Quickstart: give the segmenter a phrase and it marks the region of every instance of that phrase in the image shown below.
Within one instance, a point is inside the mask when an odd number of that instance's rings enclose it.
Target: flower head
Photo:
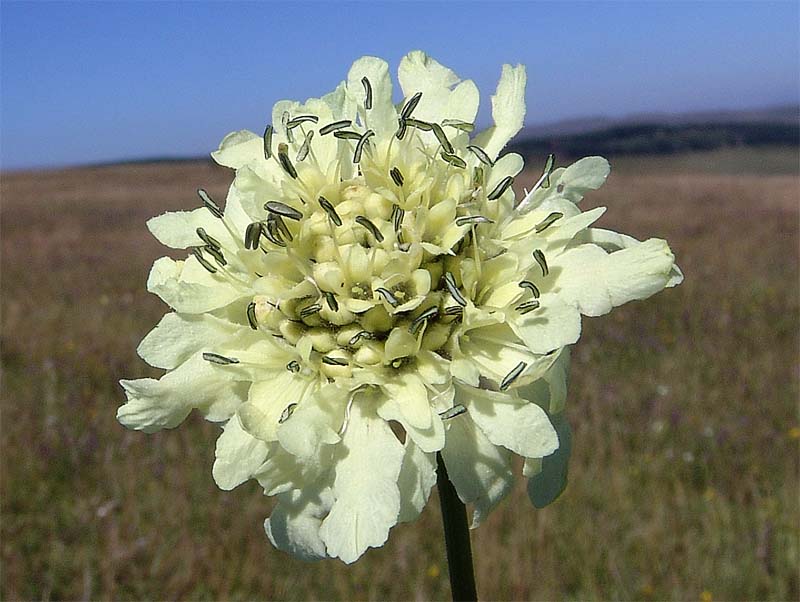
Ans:
[[[605,210],[580,211],[582,195],[604,183],[610,168],[603,158],[590,157],[562,170],[550,165],[523,199],[517,199],[512,184],[524,166],[521,156],[500,151],[523,124],[525,68],[505,66],[491,107],[495,125],[474,136],[479,91],[421,52],[411,52],[400,63],[399,78],[404,100],[395,106],[388,66],[380,59],[365,56],[353,65],[346,81],[321,99],[278,102],[263,136],[242,130],[226,137],[212,157],[237,171],[223,210],[201,190],[204,207],[188,212],[168,213],[147,222],[152,233],[166,246],[191,251],[183,262],[161,257],[154,265],[147,286],[173,309],[138,346],[143,360],[168,372],[160,379],[122,381],[129,400],[117,412],[123,425],[148,432],[177,426],[193,408],[225,426],[217,444],[213,476],[220,487],[228,490],[253,477],[279,502],[264,527],[277,547],[307,558],[333,556],[352,563],[368,548],[382,545],[396,522],[413,520],[423,508],[436,478],[436,452],[441,453],[461,500],[474,505],[474,526],[510,490],[512,454],[523,455],[533,504],[544,505],[561,491],[569,442],[568,428],[562,418],[569,346],[579,339],[582,315],[598,316],[629,300],[644,298],[682,279],[665,241],[642,241],[590,226]]]

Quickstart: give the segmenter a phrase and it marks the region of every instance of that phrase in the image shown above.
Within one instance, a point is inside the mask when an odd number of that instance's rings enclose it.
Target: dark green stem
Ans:
[[[441,455],[437,453],[437,485],[441,506],[452,598],[454,602],[465,602],[476,601],[477,597],[472,559],[470,539],[466,510],[448,476],[445,465]]]

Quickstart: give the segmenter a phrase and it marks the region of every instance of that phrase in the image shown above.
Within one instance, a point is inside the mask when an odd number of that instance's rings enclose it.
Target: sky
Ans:
[[[490,122],[490,101],[503,63],[528,65],[527,125],[533,125],[586,116],[621,116],[633,113],[754,108],[800,101],[800,3],[796,2],[355,2],[25,2],[1,0],[0,7],[0,169],[62,166],[142,158],[200,156],[214,150],[227,132],[244,128],[262,132],[276,100],[320,97],[341,82],[355,58],[370,54],[387,59],[394,73],[401,57],[410,50],[422,49],[466,79],[473,79],[483,94],[478,124]]]

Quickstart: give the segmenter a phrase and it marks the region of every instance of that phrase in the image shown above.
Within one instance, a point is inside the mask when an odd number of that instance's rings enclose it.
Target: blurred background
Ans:
[[[0,411],[0,595],[5,599],[444,599],[450,597],[436,494],[417,523],[395,527],[387,544],[348,568],[335,560],[306,565],[271,548],[260,525],[273,506],[254,483],[219,492],[210,476],[218,427],[192,416],[182,428],[149,436],[123,430],[113,417],[123,398],[118,379],[158,375],[135,356],[135,347],[168,308],[144,290],[149,266],[166,251],[145,230],[145,220],[164,211],[195,208],[197,186],[223,198],[233,174],[212,164],[207,156],[232,129],[262,131],[274,101],[323,95],[344,78],[353,59],[372,53],[396,65],[405,53],[418,47],[480,86],[483,100],[477,125],[490,124],[490,102],[503,62],[528,66],[526,127],[509,148],[526,156],[529,176],[516,178],[521,187],[535,181],[548,152],[561,164],[591,153],[607,155],[614,168],[606,186],[583,203],[610,207],[600,226],[642,237],[667,238],[687,278],[681,286],[584,324],[584,335],[575,347],[567,412],[575,432],[569,486],[559,501],[540,511],[530,507],[522,482],[473,535],[479,595],[485,599],[796,600],[800,595],[800,547],[798,367],[800,144],[800,5],[796,2],[711,2],[81,3],[13,2],[0,3],[0,163],[2,315],[2,395]]]

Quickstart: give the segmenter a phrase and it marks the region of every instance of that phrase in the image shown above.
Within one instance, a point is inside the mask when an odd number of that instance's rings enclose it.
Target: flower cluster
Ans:
[[[213,475],[220,488],[230,489],[252,478],[279,501],[264,527],[275,546],[305,558],[336,557],[352,563],[370,547],[382,545],[396,522],[413,520],[424,507],[436,478],[436,453],[440,453],[461,500],[474,506],[475,526],[512,487],[512,454],[523,455],[533,504],[546,504],[562,489],[570,434],[562,417],[570,346],[580,338],[581,315],[598,316],[627,301],[644,298],[682,279],[667,243],[656,238],[643,242],[591,226],[605,210],[580,211],[582,195],[604,183],[610,169],[606,160],[594,156],[557,170],[550,159],[540,179],[520,200],[511,186],[524,166],[520,155],[499,152],[523,125],[525,68],[505,66],[492,104],[493,126],[473,136],[478,89],[421,52],[411,52],[399,64],[403,101],[395,106],[387,63],[367,56],[354,63],[345,82],[319,100],[277,102],[263,137],[245,130],[228,135],[212,157],[237,172],[223,210],[201,189],[202,208],[187,212],[168,213],[147,222],[152,233],[167,247],[190,250],[183,262],[161,257],[153,266],[147,287],[172,308],[137,349],[147,363],[167,371],[163,378],[122,381],[128,400],[117,413],[124,426],[149,432],[176,426],[194,409],[225,426],[217,444]]]

